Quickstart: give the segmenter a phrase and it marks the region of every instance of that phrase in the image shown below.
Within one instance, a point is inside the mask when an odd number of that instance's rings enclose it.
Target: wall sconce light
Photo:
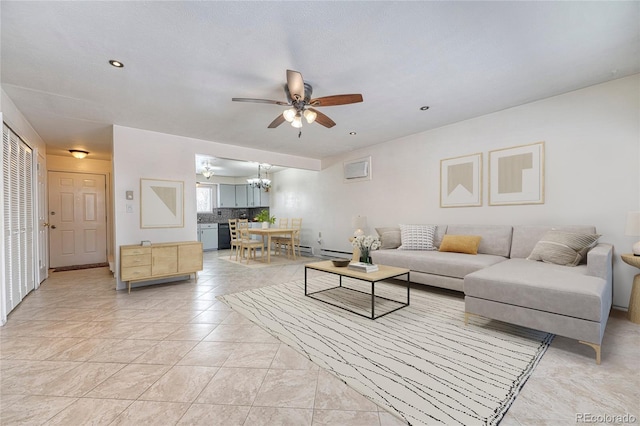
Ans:
[[[88,151],[71,149],[73,150],[69,150],[72,156],[78,159],[82,159],[86,157],[89,153]]]

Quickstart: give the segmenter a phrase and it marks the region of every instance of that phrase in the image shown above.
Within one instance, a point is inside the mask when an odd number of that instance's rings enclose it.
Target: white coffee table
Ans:
[[[406,269],[383,265],[378,265],[378,271],[368,273],[351,270],[346,267],[336,267],[330,260],[305,264],[305,296],[307,296],[367,318],[374,320],[410,305],[410,270]],[[313,296],[316,294],[326,292],[337,288],[342,288],[347,290],[371,295],[371,315],[366,315],[343,306]],[[406,302],[387,298],[375,294],[375,283],[385,280],[398,277],[406,274]],[[339,285],[329,288],[309,293],[307,285],[307,273],[308,269],[315,270],[337,275],[339,276]],[[347,277],[362,281],[371,283],[371,293],[342,286],[342,277]],[[375,314],[375,303],[376,299],[381,299],[401,304],[396,308],[377,316]]]

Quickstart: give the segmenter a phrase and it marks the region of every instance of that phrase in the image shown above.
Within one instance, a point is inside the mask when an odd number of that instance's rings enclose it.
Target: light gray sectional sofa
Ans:
[[[598,244],[589,250],[586,263],[575,266],[564,266],[527,259],[538,242],[548,230],[555,230],[575,233],[596,234],[595,226],[556,226],[438,225],[433,243],[438,248],[445,234],[458,235],[477,235],[481,237],[477,255],[435,251],[384,249],[371,252],[371,256],[374,263],[411,269],[411,282],[460,291],[465,293],[465,322],[471,314],[516,324],[576,339],[594,348],[596,352],[596,362],[600,364],[600,351],[602,339],[612,304],[612,260],[613,246],[606,244]]]

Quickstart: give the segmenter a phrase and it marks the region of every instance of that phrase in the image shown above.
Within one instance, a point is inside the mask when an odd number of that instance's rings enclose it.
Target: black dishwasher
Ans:
[[[230,239],[229,223],[219,223],[218,228],[218,250],[226,249],[230,249]]]

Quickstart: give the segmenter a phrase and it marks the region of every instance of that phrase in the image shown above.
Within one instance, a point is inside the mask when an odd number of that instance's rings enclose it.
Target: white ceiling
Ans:
[[[91,150],[91,158],[108,159],[111,155],[111,124],[120,125],[314,158],[330,156],[640,72],[640,2],[168,2],[41,2],[1,1],[1,84],[5,91],[48,145],[48,153],[65,155],[70,147]],[[297,70],[313,85],[315,97],[347,93],[363,93],[364,103],[321,108],[337,125],[331,129],[305,123],[300,139],[297,131],[286,123],[274,130],[266,127],[285,108],[281,106],[231,102],[232,96],[284,100],[285,69]],[[108,65],[109,58],[124,62],[124,70]],[[426,112],[418,110],[423,104],[432,107]]]

